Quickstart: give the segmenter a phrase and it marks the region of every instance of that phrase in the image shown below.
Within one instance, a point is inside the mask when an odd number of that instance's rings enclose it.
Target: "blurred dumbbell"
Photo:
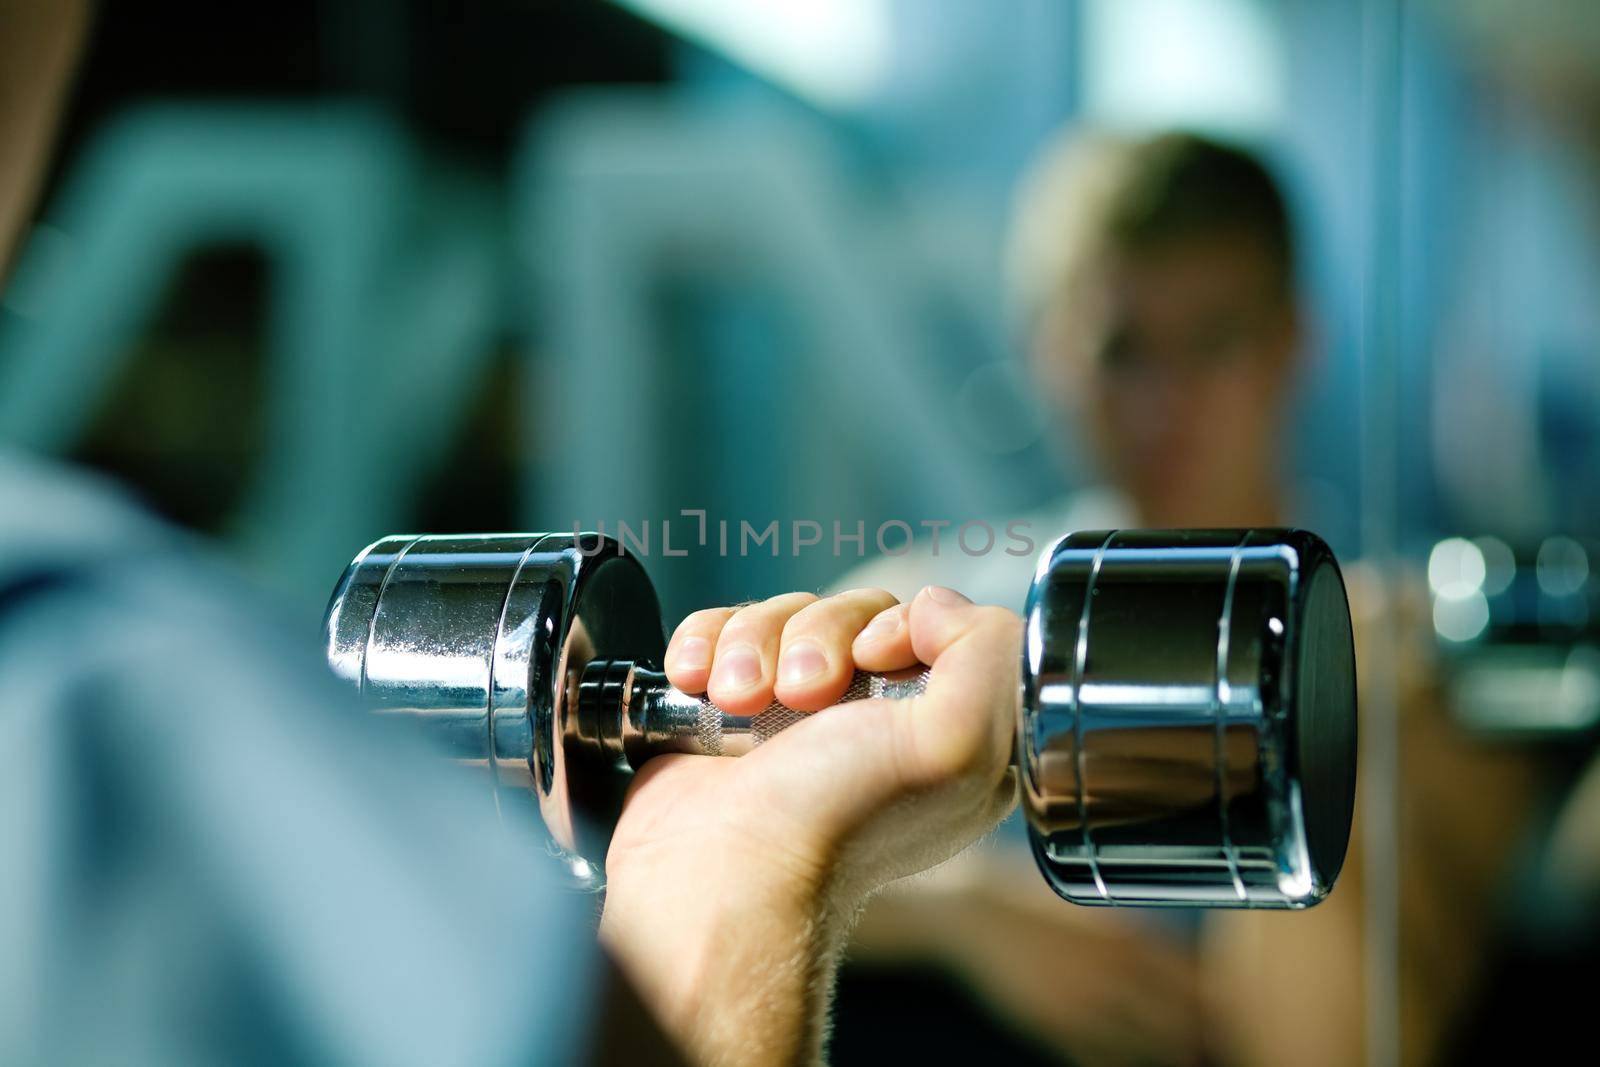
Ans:
[[[1319,537],[1297,530],[1080,532],[1062,538],[1043,555],[1027,597],[1015,753],[1032,847],[1045,878],[1063,897],[1084,904],[1302,908],[1327,896],[1341,867],[1349,834],[1355,771],[1355,676],[1349,613],[1338,565]],[[596,880],[630,773],[661,751],[738,756],[804,716],[779,705],[743,718],[671,687],[660,669],[665,643],[656,594],[639,560],[602,534],[562,534],[384,537],[349,565],[332,596],[325,627],[329,662],[379,712],[416,717],[459,759],[484,764],[504,796],[535,795],[545,826],[575,871]],[[857,675],[846,698],[915,696],[927,675],[908,671],[898,676]]]
[[[1450,711],[1463,726],[1485,740],[1593,745],[1600,735],[1600,543],[1557,533],[1537,541],[1508,542],[1491,536],[1445,538],[1434,545],[1428,558],[1428,579],[1432,600],[1432,619]]]

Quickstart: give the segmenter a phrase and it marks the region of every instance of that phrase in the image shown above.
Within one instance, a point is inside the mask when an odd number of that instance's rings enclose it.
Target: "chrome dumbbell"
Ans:
[[[1353,640],[1342,578],[1330,550],[1316,535],[1296,530],[1080,532],[1061,538],[1043,556],[1027,596],[1015,753],[1032,847],[1045,878],[1063,897],[1084,904],[1302,908],[1325,898],[1338,875],[1348,841],[1354,793],[1356,711]],[[423,721],[456,758],[485,765],[502,796],[535,795],[544,824],[575,870],[596,879],[630,773],[661,751],[737,756],[802,717],[778,705],[744,718],[672,688],[659,669],[666,644],[656,594],[640,562],[602,534],[388,536],[369,547],[348,566],[328,606],[325,631],[330,664],[377,710]],[[908,671],[900,676],[857,675],[847,698],[915,695],[926,676]]]

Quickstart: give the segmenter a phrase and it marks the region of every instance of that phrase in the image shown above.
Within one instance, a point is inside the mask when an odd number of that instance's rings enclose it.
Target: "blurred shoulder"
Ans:
[[[140,508],[126,492],[107,479],[60,463],[56,463],[0,447],[0,583],[9,576],[37,570],[70,568],[90,559],[102,559],[135,550],[169,548],[181,543],[182,536]]]

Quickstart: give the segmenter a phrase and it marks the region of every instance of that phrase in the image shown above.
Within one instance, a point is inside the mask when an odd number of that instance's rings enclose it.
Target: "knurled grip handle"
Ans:
[[[695,738],[697,751],[708,756],[740,755],[749,748],[762,743],[814,713],[795,710],[775,700],[754,716],[738,716],[730,714],[703,695],[696,699]],[[846,691],[836,704],[878,698],[903,699],[920,695],[925,691],[930,674],[929,669],[924,667],[889,674],[859,671],[855,672]]]

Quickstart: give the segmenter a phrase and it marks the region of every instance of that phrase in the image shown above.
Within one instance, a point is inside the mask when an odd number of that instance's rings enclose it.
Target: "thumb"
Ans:
[[[908,627],[914,654],[931,668],[929,682],[907,726],[913,735],[905,770],[915,787],[928,787],[971,779],[974,786],[987,788],[997,783],[1008,767],[1016,728],[1022,622],[1016,614],[1003,608],[976,605],[955,590],[929,585],[914,598],[909,611]]]

